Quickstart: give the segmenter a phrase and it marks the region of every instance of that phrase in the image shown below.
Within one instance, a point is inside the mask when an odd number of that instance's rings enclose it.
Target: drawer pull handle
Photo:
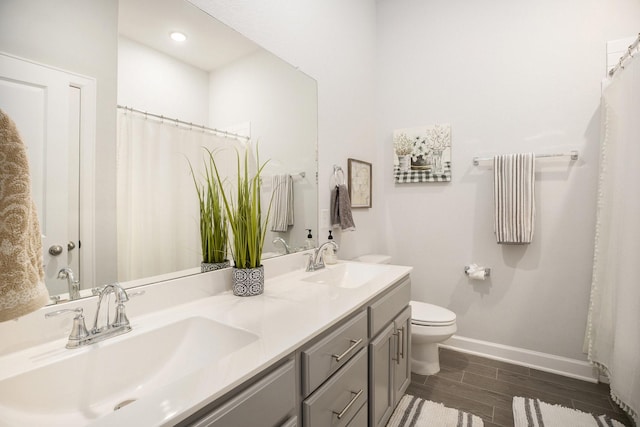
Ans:
[[[400,357],[398,358],[404,359],[405,356],[404,351],[404,345],[405,339],[404,327],[403,327],[399,329],[400,336],[399,334],[400,346]]]
[[[337,415],[337,419],[341,419],[355,402],[361,395],[363,393],[363,389],[360,389],[357,393],[352,391],[351,393],[354,395],[350,401],[344,408],[343,410],[339,412],[333,411],[332,412]]]
[[[352,344],[349,348],[339,355],[334,354],[332,355],[336,360],[336,362],[340,362],[344,357],[358,346],[363,340],[361,339],[357,339],[359,340],[349,340]]]

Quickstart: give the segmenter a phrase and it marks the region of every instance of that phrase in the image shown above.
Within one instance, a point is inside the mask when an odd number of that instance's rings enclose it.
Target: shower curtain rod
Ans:
[[[146,117],[152,117],[157,119],[170,121],[184,126],[194,127],[202,130],[220,134],[225,137],[231,138],[235,138],[241,140],[248,141],[250,138],[246,136],[213,128],[211,128],[201,125],[195,124],[177,119],[155,114],[140,110],[132,108],[127,106],[117,105],[117,108],[136,113],[144,115]]]
[[[640,32],[636,39],[628,48],[626,53],[622,56],[617,64],[609,71],[608,76],[611,77],[620,69],[624,69],[623,63],[628,59],[633,57],[632,50],[637,49],[640,43]]]

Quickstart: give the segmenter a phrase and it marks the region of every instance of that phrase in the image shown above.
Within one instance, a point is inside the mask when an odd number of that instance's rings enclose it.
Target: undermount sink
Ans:
[[[64,359],[0,381],[0,413],[9,415],[22,425],[82,425],[110,413],[191,372],[233,356],[234,352],[257,340],[258,335],[202,317],[192,317],[137,335],[133,335],[111,342],[107,341],[79,349],[69,350]]]
[[[343,263],[325,267],[321,272],[315,273],[301,280],[307,282],[330,285],[344,288],[357,288],[375,279],[381,274],[388,270],[389,266],[385,265],[358,263]]]

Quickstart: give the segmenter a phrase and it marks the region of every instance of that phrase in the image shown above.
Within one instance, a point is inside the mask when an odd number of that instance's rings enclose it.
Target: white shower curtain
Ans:
[[[201,261],[198,201],[189,166],[190,160],[197,178],[202,176],[203,160],[206,153],[203,147],[216,152],[223,175],[229,175],[236,165],[236,148],[243,154],[244,144],[234,139],[220,137],[196,128],[192,129],[177,125],[170,121],[163,122],[124,110],[118,110],[117,170],[117,250],[118,280],[123,281],[158,275],[198,267]]]
[[[632,417],[637,425],[640,406],[640,281],[638,277],[640,262],[640,61],[636,58],[615,75],[608,87],[602,93],[602,134],[595,248],[590,308],[586,339],[589,360],[598,365],[609,378],[612,396]]]

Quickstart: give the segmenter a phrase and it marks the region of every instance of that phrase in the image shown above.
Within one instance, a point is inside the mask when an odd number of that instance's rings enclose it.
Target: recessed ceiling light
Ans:
[[[171,40],[172,38],[174,41],[181,42],[185,41],[187,38],[187,37],[184,33],[175,31],[177,32],[175,32],[170,33]]]

